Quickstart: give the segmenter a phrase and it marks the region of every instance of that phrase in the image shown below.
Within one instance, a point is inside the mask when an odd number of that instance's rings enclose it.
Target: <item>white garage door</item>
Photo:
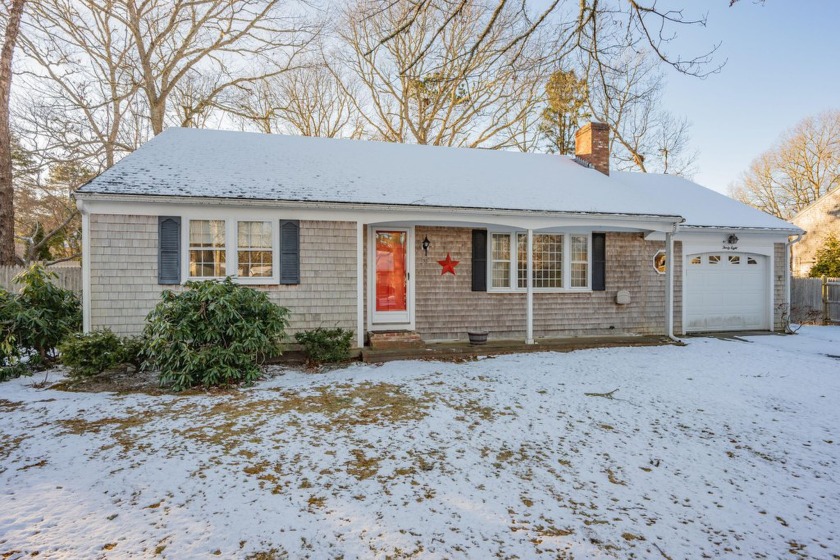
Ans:
[[[686,285],[684,291],[685,316],[686,320],[685,331],[690,332],[750,330],[767,329],[769,300],[768,291],[768,259],[764,256],[740,253],[706,253],[686,256]]]

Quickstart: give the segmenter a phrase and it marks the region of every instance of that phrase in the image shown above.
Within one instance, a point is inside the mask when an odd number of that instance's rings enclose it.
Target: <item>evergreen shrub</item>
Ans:
[[[315,329],[296,333],[295,338],[304,348],[309,360],[314,363],[324,363],[339,362],[345,360],[349,355],[353,331],[340,328],[327,328],[319,327]]]
[[[234,283],[228,278],[223,281],[195,281],[186,283],[186,290],[180,293],[165,291],[161,300],[147,317],[144,333],[144,368],[159,369],[161,385],[169,386],[176,391],[199,385],[206,386],[224,386],[245,382],[252,382],[260,375],[259,365],[264,359],[281,353],[281,344],[287,324],[288,310],[271,302],[265,293]]]

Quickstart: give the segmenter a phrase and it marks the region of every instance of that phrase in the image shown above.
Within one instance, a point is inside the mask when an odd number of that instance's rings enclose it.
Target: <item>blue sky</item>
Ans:
[[[691,135],[692,144],[700,151],[695,182],[725,193],[756,156],[772,146],[783,132],[805,117],[829,109],[840,109],[840,0],[767,0],[764,5],[743,0],[730,9],[728,0],[669,2],[690,6],[684,13],[697,15],[708,9],[707,28],[680,29],[680,34],[671,49],[682,54],[699,53],[719,42],[718,60],[728,60],[722,71],[703,80],[682,76],[669,70],[664,102],[668,109],[678,115],[685,115],[693,124]]]

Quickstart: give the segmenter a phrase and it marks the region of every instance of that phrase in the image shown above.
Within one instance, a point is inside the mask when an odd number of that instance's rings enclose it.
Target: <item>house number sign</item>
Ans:
[[[739,239],[736,235],[732,234],[733,235],[729,235],[722,246],[722,249],[725,250],[736,251],[738,248],[737,244]]]

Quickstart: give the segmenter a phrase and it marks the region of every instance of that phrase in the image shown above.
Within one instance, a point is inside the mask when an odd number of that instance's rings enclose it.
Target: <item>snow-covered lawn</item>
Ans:
[[[188,558],[222,557],[301,558],[452,558],[617,557],[621,558],[780,557],[839,558],[840,538],[840,361],[825,354],[840,355],[840,328],[812,326],[792,337],[762,336],[743,342],[694,337],[686,347],[633,348],[513,355],[465,363],[395,362],[380,366],[358,365],[323,374],[287,373],[249,389],[213,395],[156,396],[77,393],[32,388],[33,378],[0,384],[0,556],[14,558],[39,552],[41,558],[149,557]],[[617,390],[613,399],[584,395]]]

